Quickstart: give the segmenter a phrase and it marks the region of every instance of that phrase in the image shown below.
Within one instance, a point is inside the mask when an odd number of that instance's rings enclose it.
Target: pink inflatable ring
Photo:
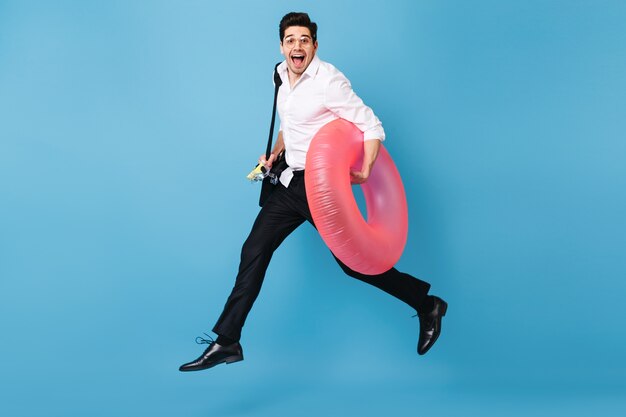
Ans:
[[[392,268],[399,259],[406,243],[408,228],[408,213],[404,189],[399,173],[387,151],[382,145],[368,181],[361,185],[367,208],[367,222],[361,214],[351,189],[350,170],[360,171],[363,157],[363,134],[355,125],[343,119],[337,119],[322,127],[313,139],[307,154],[305,180],[308,202],[314,222],[322,238],[334,255],[350,268],[363,274],[372,275],[383,273]]]

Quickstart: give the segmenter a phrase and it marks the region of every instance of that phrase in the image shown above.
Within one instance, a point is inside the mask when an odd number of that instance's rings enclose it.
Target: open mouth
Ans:
[[[303,65],[305,57],[304,54],[293,54],[291,57],[292,61],[296,67],[300,67]]]

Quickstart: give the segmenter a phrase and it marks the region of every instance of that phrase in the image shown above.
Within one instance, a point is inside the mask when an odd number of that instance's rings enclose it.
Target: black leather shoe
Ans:
[[[420,322],[420,328],[419,339],[417,347],[417,351],[419,355],[424,355],[434,344],[440,335],[442,318],[446,314],[447,308],[447,303],[440,298],[433,295],[433,302],[434,306],[431,311],[424,313],[417,312]]]
[[[191,371],[195,371],[207,369],[222,363],[233,363],[243,360],[243,354],[241,345],[237,342],[227,346],[222,346],[213,341],[200,357],[193,361],[180,366],[179,370],[183,372]]]

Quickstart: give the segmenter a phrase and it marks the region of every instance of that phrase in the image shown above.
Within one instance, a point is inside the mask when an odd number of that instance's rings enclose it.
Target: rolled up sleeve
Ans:
[[[354,123],[364,134],[364,140],[378,139],[384,142],[385,138],[385,133],[381,123],[370,107],[366,106],[362,100],[355,94],[348,80],[342,74],[338,74],[329,83],[325,92],[325,98],[324,103],[327,108],[339,117]]]

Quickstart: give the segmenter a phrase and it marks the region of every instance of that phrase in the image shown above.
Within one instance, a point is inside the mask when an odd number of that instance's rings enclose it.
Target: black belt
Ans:
[[[293,170],[295,171],[291,171],[293,172],[293,176],[295,177],[299,177],[304,176],[305,170]]]

